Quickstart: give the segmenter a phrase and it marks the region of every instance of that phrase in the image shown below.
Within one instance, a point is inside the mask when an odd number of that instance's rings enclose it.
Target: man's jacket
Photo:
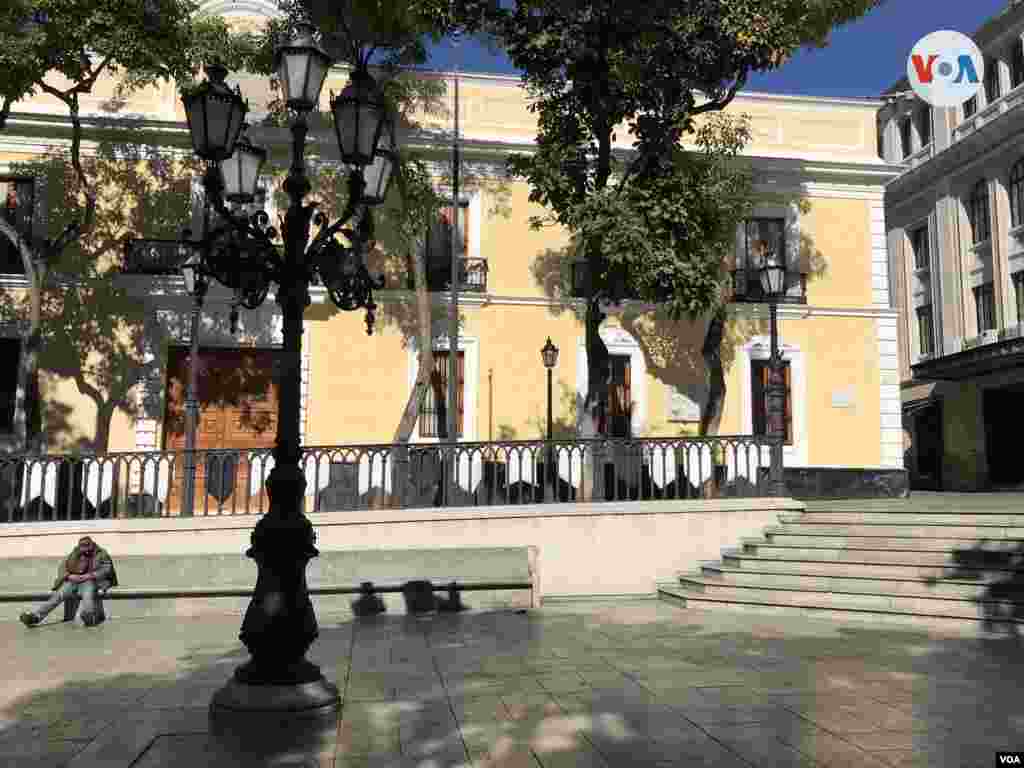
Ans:
[[[118,585],[116,574],[112,560],[106,550],[96,545],[92,558],[92,570],[95,574],[95,582],[97,590],[105,590]],[[62,585],[69,574],[79,573],[82,554],[78,545],[58,568],[57,577],[52,588],[56,590]]]

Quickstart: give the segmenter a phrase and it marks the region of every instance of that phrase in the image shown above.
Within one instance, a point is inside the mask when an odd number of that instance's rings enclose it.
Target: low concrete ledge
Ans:
[[[124,589],[116,587],[102,595],[107,617],[136,618],[173,615],[194,616],[209,614],[243,614],[252,598],[253,588],[147,589]],[[531,582],[511,581],[456,583],[457,590],[464,594],[468,609],[515,609],[540,607],[540,602]],[[317,612],[343,613],[351,610],[351,597],[362,593],[361,587],[343,586],[312,587],[308,590]],[[22,612],[31,610],[47,599],[50,594],[34,591],[0,591],[0,620],[12,620]],[[405,614],[403,587],[399,582],[374,586],[374,593],[381,597],[389,613]],[[447,594],[450,582],[433,584],[435,594]],[[58,623],[59,607],[48,623]]]
[[[598,503],[517,505],[464,508],[432,508],[315,513],[308,516],[318,534],[317,547],[323,552],[346,550],[386,550],[518,547],[532,547],[530,572],[537,596],[653,594],[656,581],[674,578],[678,572],[695,569],[700,561],[717,558],[723,548],[735,547],[742,537],[760,535],[765,526],[776,524],[779,512],[803,512],[805,504],[788,498],[748,498],[740,499],[632,501]],[[117,559],[119,555],[180,555],[245,551],[257,516],[71,521],[0,525],[0,557],[64,557],[83,533],[95,537]]]
[[[903,498],[909,495],[909,483],[907,470],[903,468],[881,467],[787,467],[784,471],[784,480],[788,491],[794,498],[803,499]]]

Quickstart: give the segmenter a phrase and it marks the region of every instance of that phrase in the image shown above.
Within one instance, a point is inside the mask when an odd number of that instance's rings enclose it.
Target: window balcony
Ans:
[[[146,275],[180,275],[180,267],[187,259],[189,255],[178,240],[125,238],[121,270],[123,274]]]
[[[985,125],[989,124],[1011,111],[1016,111],[1024,105],[1024,88],[1018,87],[999,97],[977,113],[966,119],[953,129],[952,138],[953,142],[958,141],[978,130]]]
[[[761,284],[761,269],[757,267],[747,267],[733,270],[733,293],[732,302],[767,303]],[[787,270],[785,278],[785,294],[778,299],[778,303],[787,304],[806,304],[806,273],[794,270]]]
[[[462,257],[459,260],[459,281],[458,288],[459,292],[480,293],[486,293],[488,289],[488,284],[487,280],[489,267],[487,259]],[[438,262],[428,267],[427,274],[428,292],[434,292],[451,291],[451,264]],[[411,267],[406,280],[406,290],[414,290],[414,284]]]
[[[608,289],[612,297],[633,300],[639,299],[637,292],[630,285],[628,270],[625,266],[611,268]],[[588,293],[589,271],[589,264],[585,262],[573,262],[570,266],[570,285],[572,298],[582,299],[587,297]]]
[[[996,342],[1000,340],[1000,332],[995,329],[988,329],[976,336],[962,339],[961,346],[963,350],[971,349]]]

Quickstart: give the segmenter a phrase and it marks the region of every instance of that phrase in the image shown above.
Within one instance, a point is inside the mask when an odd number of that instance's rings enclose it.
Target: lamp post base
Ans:
[[[340,707],[340,696],[338,688],[322,677],[312,682],[283,685],[265,685],[245,683],[233,678],[214,694],[210,705],[211,715],[247,712],[289,713],[313,715],[332,711]]]
[[[213,749],[214,764],[228,768],[251,768],[255,766],[298,765],[296,757],[308,758],[305,764],[319,765],[332,760],[337,752],[339,700],[337,688],[325,681],[295,685],[249,685],[232,680],[215,695],[208,714],[209,731]]]

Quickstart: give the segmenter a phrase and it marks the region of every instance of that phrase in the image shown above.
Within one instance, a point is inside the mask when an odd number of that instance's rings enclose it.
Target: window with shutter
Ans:
[[[438,218],[428,229],[425,240],[426,265],[429,290],[434,291],[450,290],[453,225],[453,210],[450,203],[439,210]],[[469,201],[461,201],[458,207],[457,234],[457,246],[459,258],[467,258],[469,250]]]
[[[751,360],[752,426],[753,435],[768,435],[767,402],[767,390],[769,379],[770,369],[769,360]],[[785,387],[784,413],[785,435],[785,445],[792,445],[793,440],[791,378],[791,370],[789,361],[783,361],[783,371]]]
[[[978,181],[972,188],[970,196],[968,209],[970,226],[973,240],[975,244],[990,240],[990,213],[987,181],[983,178]]]
[[[1024,43],[1018,38],[1013,45],[1011,57],[1010,76],[1011,74],[1011,88],[1017,88],[1024,80]]]
[[[444,405],[447,401],[447,389],[450,355],[449,351],[434,351],[434,370],[431,377],[431,387],[428,389],[423,408],[419,417],[420,437],[445,437],[447,430],[447,416]],[[463,437],[464,430],[464,352],[459,351],[456,362],[457,388],[457,427],[458,437]]]
[[[31,242],[34,201],[34,180],[24,178],[0,178],[0,191],[4,196],[4,206],[1,214],[4,220],[15,228],[23,239]],[[24,265],[18,248],[6,237],[0,237],[0,273],[9,274],[24,274]]]
[[[1012,278],[1014,289],[1017,323],[1024,323],[1024,270],[1013,273]]]
[[[978,335],[987,330],[995,329],[995,312],[994,289],[993,283],[986,283],[972,289],[975,301],[977,330]]]
[[[932,115],[930,106],[924,105],[917,110],[917,123],[921,146],[925,147],[932,141],[931,130],[931,123]]]
[[[927,224],[912,231],[911,236],[915,269],[928,269],[930,264],[929,245],[928,237],[929,233]]]
[[[902,158],[908,158],[912,153],[911,126],[911,120],[909,116],[900,121],[900,135]]]
[[[915,310],[917,316],[919,337],[919,351],[921,355],[931,355],[934,350],[934,339],[932,308],[931,305],[924,305]]]
[[[611,368],[611,382],[609,388],[609,395],[607,412],[599,415],[598,432],[608,437],[627,438],[631,436],[631,410],[632,404],[630,355],[611,355],[609,363]]]
[[[1024,224],[1024,159],[1020,159],[1011,168],[1009,179],[1010,223],[1012,228]]]
[[[999,98],[1001,94],[1001,87],[998,60],[991,58],[987,58],[985,62],[985,77],[984,88],[986,96],[986,102],[991,103]]]
[[[14,427],[15,410],[21,347],[21,341],[16,338],[0,338],[0,431],[12,431]]]

